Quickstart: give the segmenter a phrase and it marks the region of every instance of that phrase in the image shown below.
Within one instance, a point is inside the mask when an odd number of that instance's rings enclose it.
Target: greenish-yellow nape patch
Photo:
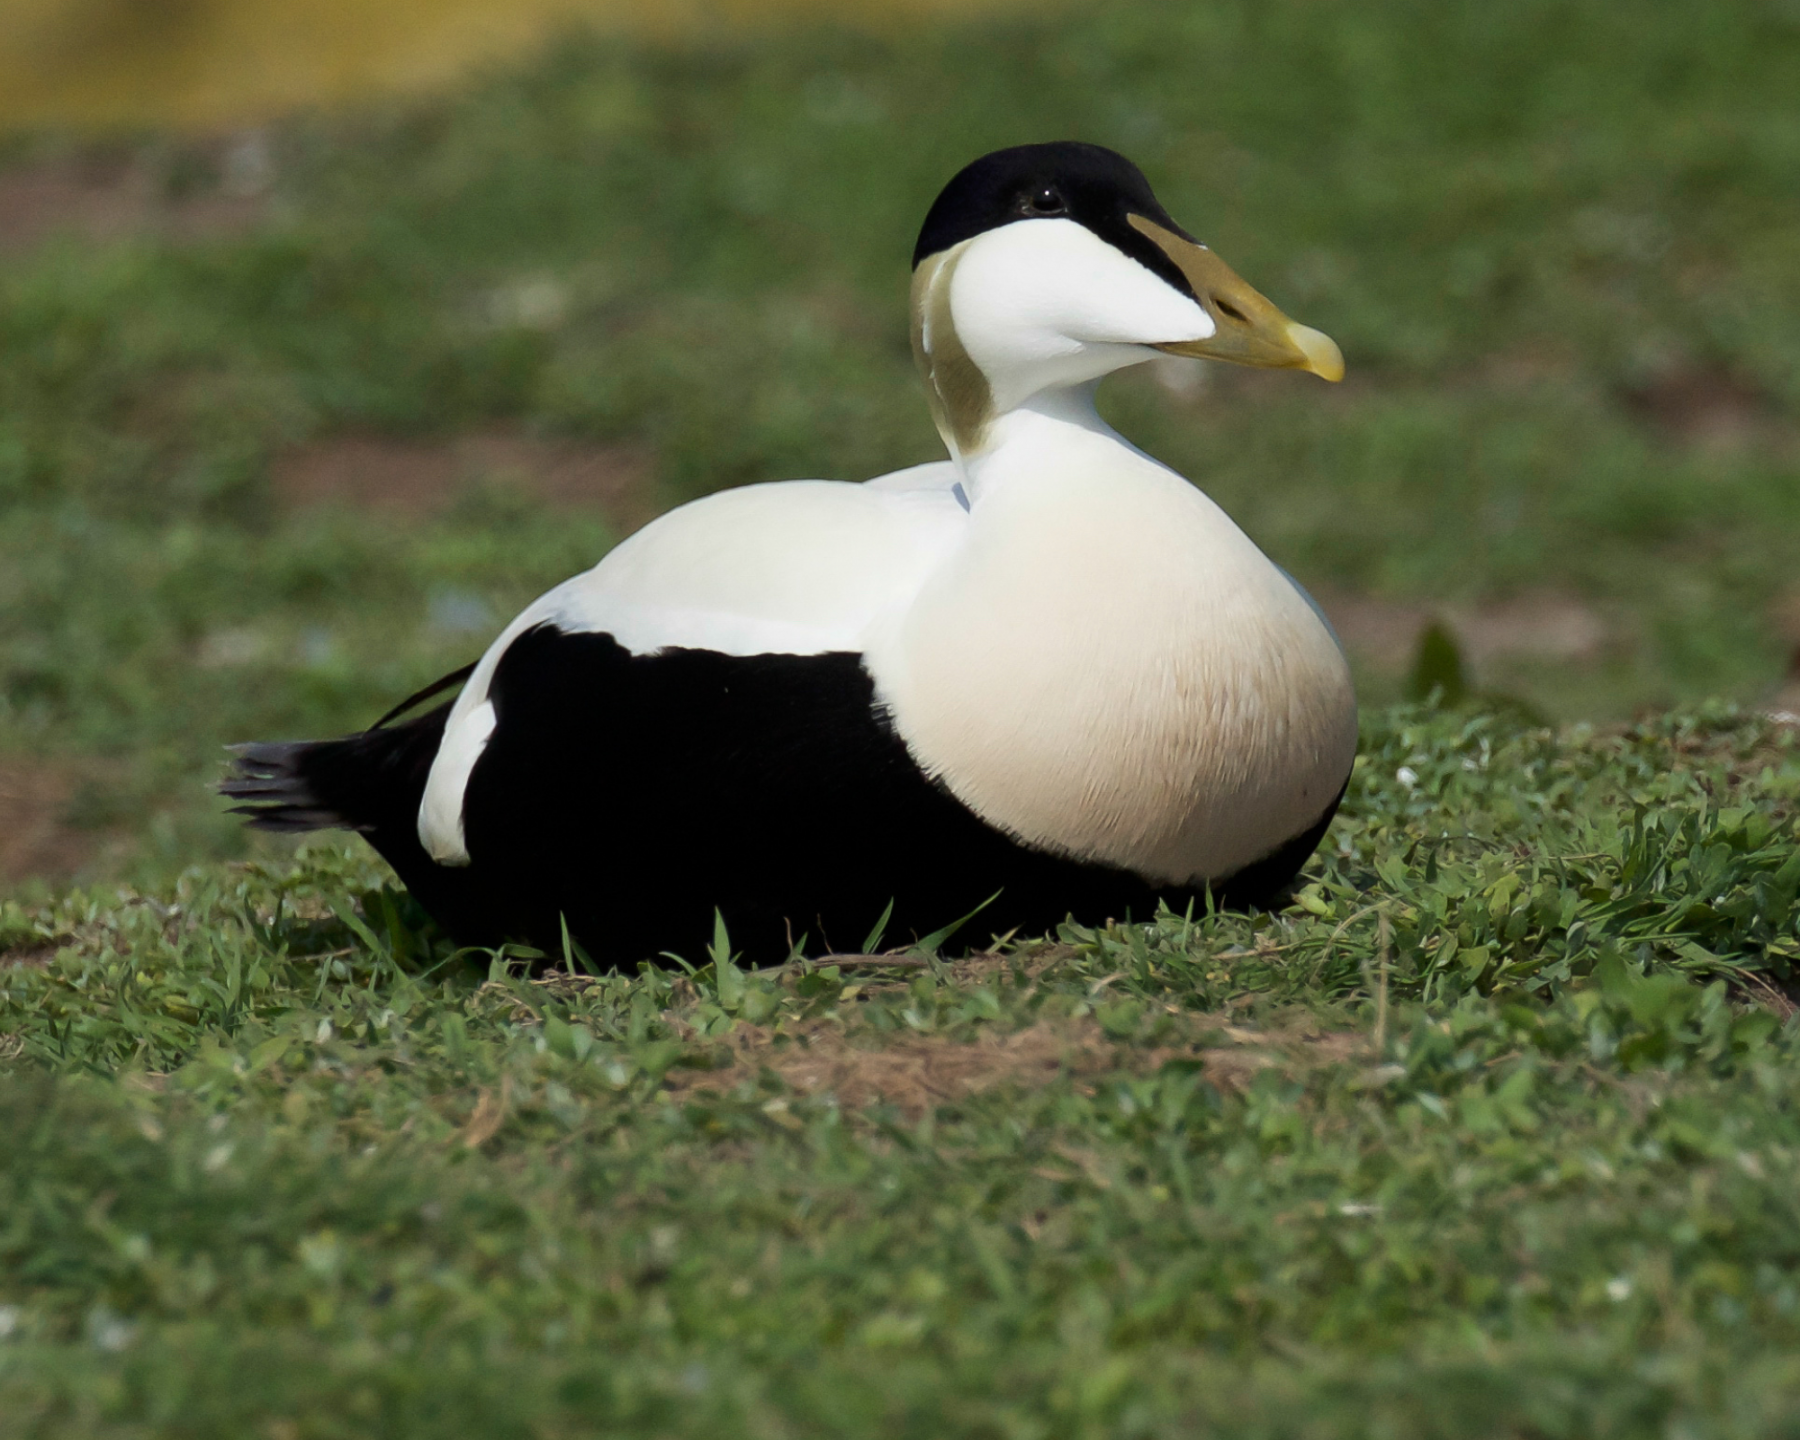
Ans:
[[[967,241],[937,255],[926,258],[916,267],[911,288],[911,340],[914,357],[926,386],[929,405],[936,427],[954,456],[963,456],[980,450],[993,417],[993,395],[986,377],[964,348],[957,333],[950,310],[950,282]]]

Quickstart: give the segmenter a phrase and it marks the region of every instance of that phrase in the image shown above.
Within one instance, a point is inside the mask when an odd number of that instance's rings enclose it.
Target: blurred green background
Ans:
[[[224,741],[340,733],[479,651],[513,610],[667,505],[721,486],[801,475],[857,479],[941,454],[912,372],[904,326],[908,255],[922,211],[953,170],[991,147],[1060,136],[1109,143],[1142,164],[1172,212],[1289,312],[1339,339],[1351,366],[1343,386],[1169,361],[1111,382],[1103,406],[1125,433],[1202,484],[1326,603],[1354,655],[1369,702],[1399,694],[1426,625],[1445,622],[1484,692],[1514,696],[1553,718],[1607,720],[1705,696],[1800,708],[1786,677],[1800,627],[1800,2],[1478,4],[1448,0],[1135,0],[1030,11],[878,5],[851,27],[808,5],[714,9],[550,4],[501,22],[472,4],[272,5],[25,2],[0,29],[0,275],[0,894],[32,895],[76,877],[148,878],[252,846],[208,795]]]

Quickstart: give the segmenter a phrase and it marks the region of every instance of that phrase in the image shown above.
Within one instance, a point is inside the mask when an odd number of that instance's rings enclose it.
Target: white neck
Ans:
[[[983,434],[981,448],[969,454],[953,454],[972,502],[981,494],[983,473],[990,471],[991,464],[1006,448],[1055,443],[1060,433],[1063,438],[1071,438],[1068,432],[1077,431],[1133,448],[1099,416],[1096,405],[1097,379],[1075,385],[1044,388],[990,421]]]

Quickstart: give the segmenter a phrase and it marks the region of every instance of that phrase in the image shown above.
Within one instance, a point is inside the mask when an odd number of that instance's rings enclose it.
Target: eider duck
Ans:
[[[973,161],[930,206],[913,257],[911,342],[948,458],[858,483],[800,480],[730,489],[673,509],[525,609],[473,665],[413,700],[462,682],[452,704],[334,741],[242,745],[223,791],[262,830],[359,830],[452,937],[470,947],[520,940],[559,958],[567,937],[600,963],[623,964],[669,952],[698,960],[722,915],[734,949],[754,963],[858,947],[885,916],[887,941],[903,943],[977,911],[964,938],[1153,915],[1157,905],[1264,904],[1289,883],[1330,824],[1354,762],[1357,712],[1346,658],[1318,607],[1202,491],[1110,430],[1094,408],[1100,378],[1167,353],[1342,377],[1341,353],[1327,336],[1293,322],[1170,218],[1135,165],[1108,149],[1070,141],[1006,149]]]

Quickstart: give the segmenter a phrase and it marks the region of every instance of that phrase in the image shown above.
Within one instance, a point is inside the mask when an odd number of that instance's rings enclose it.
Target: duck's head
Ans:
[[[941,192],[926,217],[914,254],[912,341],[939,428],[954,454],[980,451],[992,419],[1047,391],[1079,386],[1164,352],[1260,367],[1306,370],[1335,382],[1344,374],[1341,352],[1325,334],[1292,321],[1169,217],[1136,165],[1103,146],[1061,141],[996,151],[966,166]]]

